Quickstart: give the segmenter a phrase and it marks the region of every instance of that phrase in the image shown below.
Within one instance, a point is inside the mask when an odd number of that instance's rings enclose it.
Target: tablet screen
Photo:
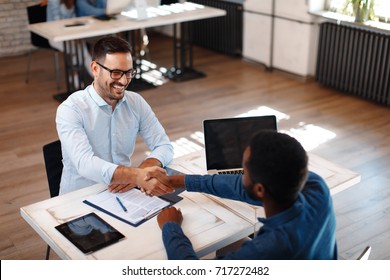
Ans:
[[[67,222],[63,224],[59,225],[55,227],[61,233],[79,249],[85,254],[93,252],[110,245],[116,242],[125,237],[125,236],[110,225],[94,213],[91,213]]]

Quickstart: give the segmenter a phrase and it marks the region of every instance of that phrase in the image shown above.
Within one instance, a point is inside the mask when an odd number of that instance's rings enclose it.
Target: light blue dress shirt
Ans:
[[[165,131],[149,105],[140,95],[134,92],[126,91],[123,99],[119,101],[114,110],[101,98],[92,85],[83,90],[77,91],[68,97],[57,109],[56,122],[58,134],[61,141],[64,168],[63,169],[60,187],[60,195],[65,193],[98,183],[110,184],[114,172],[118,165],[131,166],[131,156],[134,151],[137,135],[139,134],[151,151],[148,157],[158,159],[164,167],[170,162],[173,156],[173,148]]]

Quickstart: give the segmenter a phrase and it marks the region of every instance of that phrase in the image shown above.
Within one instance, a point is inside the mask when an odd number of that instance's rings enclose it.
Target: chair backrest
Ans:
[[[368,260],[369,256],[371,252],[371,246],[367,246],[364,250],[359,256],[357,259],[358,260]]]
[[[62,158],[61,143],[59,139],[55,141],[50,143],[43,146],[43,153],[46,171],[49,187],[51,198],[59,195],[60,184],[63,167]]]
[[[39,4],[31,6],[27,6],[27,12],[28,20],[29,24],[37,23],[46,21],[46,15],[47,7],[46,5],[42,6]],[[51,48],[49,41],[45,38],[33,32],[30,32],[31,42],[34,46],[42,48]]]

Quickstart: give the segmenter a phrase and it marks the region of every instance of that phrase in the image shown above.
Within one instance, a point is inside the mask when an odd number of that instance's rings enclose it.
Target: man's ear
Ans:
[[[265,195],[265,190],[264,186],[260,183],[255,183],[253,187],[253,194],[261,200],[263,200],[263,199]]]
[[[95,61],[93,61],[90,63],[90,67],[93,74],[96,79],[97,73],[98,75],[98,70],[99,66]]]

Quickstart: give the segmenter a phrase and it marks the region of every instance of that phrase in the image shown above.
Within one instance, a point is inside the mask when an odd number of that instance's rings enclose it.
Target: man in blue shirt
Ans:
[[[76,3],[76,14],[78,17],[87,16],[104,16],[106,11],[106,0],[77,0]]]
[[[125,91],[135,74],[131,52],[131,47],[128,42],[117,37],[105,37],[96,42],[93,51],[92,61],[90,66],[94,77],[93,83],[83,90],[78,91],[69,96],[57,109],[56,122],[58,134],[62,145],[63,169],[60,187],[60,194],[79,189],[99,182],[109,185],[109,190],[113,192],[124,192],[137,185],[150,195],[160,195],[173,190],[154,179],[150,181],[144,181],[147,170],[153,170],[165,174],[165,170],[161,168],[169,163],[173,156],[173,148],[165,131],[149,105],[138,93]],[[140,135],[151,152],[138,168],[131,168],[131,156],[134,151],[137,135]]]
[[[149,178],[156,177],[175,188],[185,186],[187,191],[194,191],[207,193],[226,198],[238,200],[264,207],[266,218],[257,218],[263,225],[253,239],[245,241],[236,248],[225,255],[216,255],[222,259],[337,259],[337,249],[335,233],[336,225],[332,201],[328,187],[322,178],[314,173],[308,171],[308,158],[305,151],[298,141],[288,135],[272,131],[261,131],[253,137],[243,156],[244,175],[193,175],[165,177],[158,174],[148,173]],[[159,225],[162,230],[163,240],[169,259],[194,259],[198,258],[192,247],[190,240],[185,236],[180,226],[183,219],[181,211],[171,206],[162,211],[157,218]]]

